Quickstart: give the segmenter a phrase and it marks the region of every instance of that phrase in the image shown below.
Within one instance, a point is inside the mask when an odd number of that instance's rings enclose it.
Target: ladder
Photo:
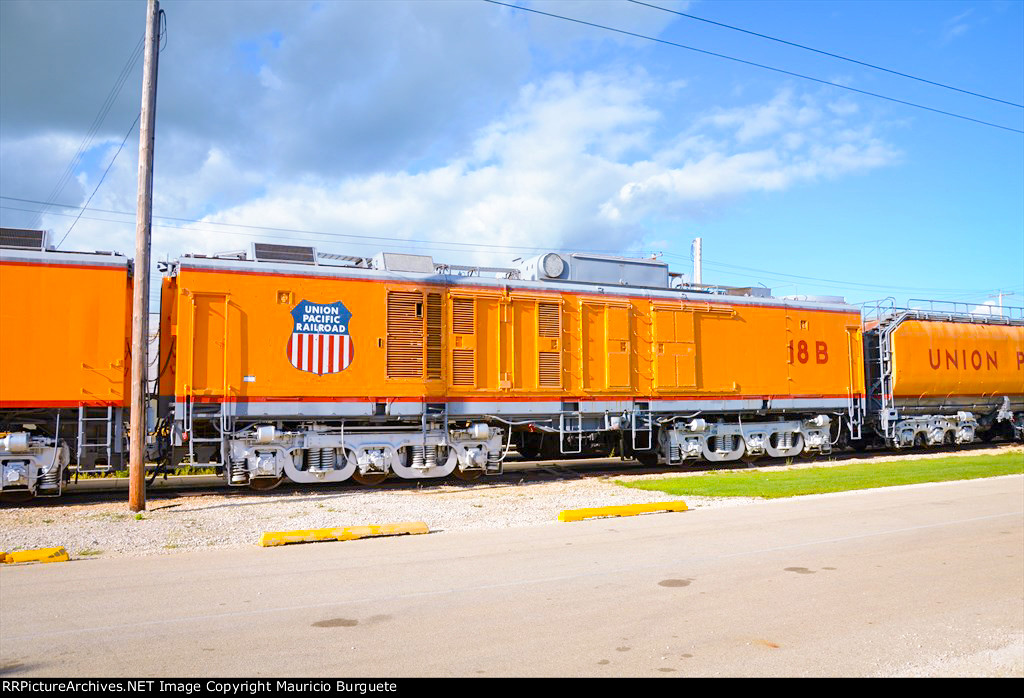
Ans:
[[[892,344],[891,335],[903,320],[905,316],[901,315],[887,322],[880,322],[878,333],[879,350],[878,355],[878,378],[873,385],[873,390],[877,389],[880,399],[879,412],[885,439],[894,439],[896,435],[896,422],[898,418],[898,411],[895,407],[893,395],[892,354]]]
[[[114,417],[114,408],[110,406],[103,408],[79,406],[76,460],[78,464],[77,472],[107,472],[114,469],[113,456],[113,431],[112,424]],[[98,452],[93,458],[91,466],[87,468],[82,468],[83,457],[87,457],[92,452]],[[99,467],[95,464],[99,454],[105,455],[105,465]],[[105,409],[105,414],[96,417],[94,413],[89,410]],[[95,441],[89,441],[89,437],[102,439]]]
[[[653,421],[648,402],[636,402],[631,413],[631,438],[633,451],[646,451],[653,449]]]
[[[560,452],[563,454],[578,454],[582,452],[582,446],[583,422],[582,413],[578,409],[574,410],[564,410],[559,413],[559,440]],[[571,446],[571,436],[576,435],[576,448],[573,450]]]
[[[862,430],[863,418],[862,401],[855,398],[851,397],[848,410],[849,416],[849,424],[850,438],[856,441],[862,439]]]
[[[185,404],[186,414],[185,424],[188,435],[188,447],[190,464],[195,466],[195,443],[217,443],[220,447],[222,464],[226,464],[225,458],[226,440],[225,436],[228,432],[228,421],[226,411],[220,403],[195,403],[192,399],[188,399]],[[201,421],[211,422],[217,421],[216,429],[218,433],[216,437],[195,437],[195,422],[197,418]]]

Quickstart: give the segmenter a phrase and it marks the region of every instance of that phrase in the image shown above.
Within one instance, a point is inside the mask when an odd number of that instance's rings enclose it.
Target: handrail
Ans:
[[[969,302],[926,299],[909,299],[905,305],[897,305],[892,297],[859,303],[862,309],[862,321],[866,324],[873,321],[881,323],[907,317],[924,317],[928,319],[968,320],[972,322],[1017,323],[1024,322],[1024,307],[1012,306],[998,306]]]

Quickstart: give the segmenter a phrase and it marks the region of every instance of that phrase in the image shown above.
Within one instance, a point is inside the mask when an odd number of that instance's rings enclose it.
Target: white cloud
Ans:
[[[978,305],[969,308],[968,313],[979,315],[1002,316],[1013,316],[1015,310],[1013,300],[1011,297],[1005,304],[1002,296],[997,300],[988,300]],[[1014,296],[1013,292],[1002,295],[1009,296]]]
[[[787,89],[780,92],[767,104],[719,111],[707,119],[711,124],[723,128],[735,127],[735,140],[742,144],[775,134],[785,127],[805,127],[821,119],[820,109],[813,103],[812,98],[805,96],[797,103],[791,90]]]
[[[237,21],[231,4],[179,2],[169,14],[168,43],[161,60],[154,213],[206,221],[174,230],[158,219],[154,232],[154,256],[239,249],[254,239],[212,224],[218,222],[378,237],[372,241],[267,231],[264,238],[280,242],[310,238],[325,250],[369,255],[385,245],[456,241],[479,245],[475,259],[495,261],[495,245],[638,251],[655,222],[715,214],[729,199],[884,167],[897,158],[894,148],[873,134],[854,102],[782,89],[764,102],[696,112],[688,74],[622,68],[637,41],[483,3],[255,3]],[[94,97],[127,58],[137,10],[127,19],[119,15],[122,3],[67,7],[68,23],[52,22],[52,4],[4,2],[2,77],[3,133],[0,160],[4,194],[42,199],[78,145],[64,128],[93,114],[73,83],[86,80]],[[130,138],[91,206],[130,212],[127,216],[87,212],[65,247],[133,250],[138,135]],[[77,204],[87,199],[138,107],[137,86],[128,85],[106,121],[99,141],[60,199]],[[674,16],[622,3],[536,3],[535,7],[657,36]],[[93,53],[64,70],[24,60],[29,44],[59,46],[79,40],[65,25],[79,19]],[[591,70],[553,74],[542,68],[558,50],[575,55],[562,65],[587,65]],[[64,231],[71,220],[49,214],[43,224]],[[457,262],[455,251],[436,254]],[[26,189],[10,186],[22,175]]]
[[[855,102],[845,99],[830,102],[826,107],[836,115],[842,117],[850,116],[857,113],[859,111],[859,107]]]
[[[784,90],[765,104],[714,113],[698,120],[688,131],[668,140],[654,136],[665,116],[653,106],[659,87],[643,74],[588,74],[580,76],[561,74],[523,88],[517,101],[503,117],[479,131],[467,151],[436,167],[417,172],[402,171],[341,179],[310,179],[297,183],[271,183],[264,195],[209,216],[210,221],[337,232],[382,238],[357,246],[349,239],[322,240],[317,246],[341,253],[371,254],[384,245],[414,245],[425,241],[474,243],[479,249],[474,254],[434,251],[437,259],[500,262],[514,256],[487,246],[520,246],[637,251],[643,249],[645,224],[651,217],[667,219],[703,214],[723,201],[750,192],[783,190],[798,184],[870,170],[892,164],[899,154],[862,124],[848,124],[823,101]],[[235,247],[226,236],[213,239],[200,233],[191,241],[206,252]]]
[[[779,192],[797,185],[873,170],[894,163],[899,155],[851,110],[835,110],[827,100],[783,90],[767,101],[681,120],[668,110],[661,85],[641,71],[557,75],[523,86],[513,104],[492,122],[467,137],[467,147],[434,166],[341,177],[313,173],[291,178],[252,163],[225,147],[182,133],[166,134],[157,147],[154,211],[157,215],[202,216],[204,222],[181,226],[157,218],[154,230],[154,258],[246,248],[254,240],[316,245],[322,251],[369,256],[381,250],[430,244],[438,261],[502,264],[529,251],[500,249],[505,246],[634,252],[651,250],[651,223],[713,216],[730,201],[751,192]],[[133,250],[134,217],[90,212],[79,221],[63,249]],[[134,212],[138,145],[132,138],[91,205],[96,208]],[[74,184],[79,200],[85,200],[118,143],[106,142],[96,156],[100,171]],[[23,161],[57,141],[46,139],[6,144],[4,153],[21,152],[18,160],[6,157],[4,164]],[[328,235],[233,229],[219,223],[341,234]],[[50,214],[43,221],[62,235],[72,219]],[[74,144],[66,138],[61,154]]]
[[[59,202],[78,201],[84,199],[84,189],[76,178],[64,178],[65,185],[59,188],[62,175],[79,148],[81,139],[65,133],[52,132],[15,139],[0,140],[0,179],[4,195],[39,200],[48,200],[53,193]],[[15,209],[36,206],[28,203],[6,200],[1,203],[5,208],[0,210],[0,219],[5,226],[20,227],[31,225],[36,217],[34,213],[29,213]]]
[[[873,135],[870,127],[845,128],[843,117],[856,114],[856,110],[828,109],[831,105],[819,105],[817,98],[806,95],[797,99],[790,90],[783,90],[766,104],[719,111],[697,122],[696,133],[686,134],[672,152],[680,159],[668,166],[633,168],[634,177],[603,205],[604,214],[618,219],[633,219],[653,213],[682,215],[705,209],[708,204],[752,191],[779,191],[800,183],[862,172],[892,164],[898,160],[899,154],[893,147]]]
[[[942,43],[947,43],[967,32],[971,27],[970,22],[966,21],[973,13],[975,9],[971,8],[954,16],[944,22],[941,38]]]
[[[260,84],[265,88],[269,90],[281,90],[285,84],[283,80],[271,69],[265,65],[260,67],[259,74]]]
[[[310,172],[335,176],[403,166],[410,160],[431,156],[439,141],[464,148],[463,135],[477,130],[503,102],[513,98],[530,65],[529,38],[499,21],[498,8],[480,2],[181,2],[165,7],[168,22],[165,47],[160,57],[157,104],[159,138],[175,134],[215,143],[243,166],[271,168],[297,177]],[[145,3],[0,1],[0,117],[5,139],[23,137],[44,130],[85,132],[143,32]],[[141,62],[137,62],[102,125],[102,137],[122,136],[138,110]]]

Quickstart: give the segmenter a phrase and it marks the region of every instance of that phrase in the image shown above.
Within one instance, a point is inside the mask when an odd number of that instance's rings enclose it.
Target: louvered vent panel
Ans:
[[[543,337],[560,338],[560,329],[559,306],[557,303],[538,303],[538,322],[539,336]]]
[[[561,383],[561,354],[558,352],[539,352],[539,385],[543,387],[560,387]]]
[[[316,252],[313,247],[307,246],[284,245],[264,243],[254,243],[253,249],[254,259],[258,261],[294,263],[316,265]]]
[[[387,315],[387,377],[392,378],[422,378],[424,360],[422,294],[418,292],[390,292],[388,296]]]
[[[7,247],[20,249],[45,250],[46,232],[41,230],[16,229],[12,228],[0,228],[0,247]]]
[[[454,349],[452,352],[452,362],[453,366],[452,379],[452,385],[473,385],[475,377],[475,360],[474,351],[470,349]]]
[[[426,324],[427,330],[427,379],[440,379],[442,375],[442,299],[440,294],[427,294]]]
[[[475,330],[475,303],[473,299],[469,298],[454,298],[452,307],[453,321],[453,332],[456,334],[473,334]]]

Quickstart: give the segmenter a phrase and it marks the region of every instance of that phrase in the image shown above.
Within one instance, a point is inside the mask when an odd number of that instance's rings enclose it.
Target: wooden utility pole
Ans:
[[[159,16],[159,0],[148,0],[140,123],[137,220],[134,266],[132,345],[132,380],[130,414],[129,506],[132,512],[144,511],[146,507],[145,481],[146,449],[146,402],[148,378],[148,320],[154,136],[158,54]]]

